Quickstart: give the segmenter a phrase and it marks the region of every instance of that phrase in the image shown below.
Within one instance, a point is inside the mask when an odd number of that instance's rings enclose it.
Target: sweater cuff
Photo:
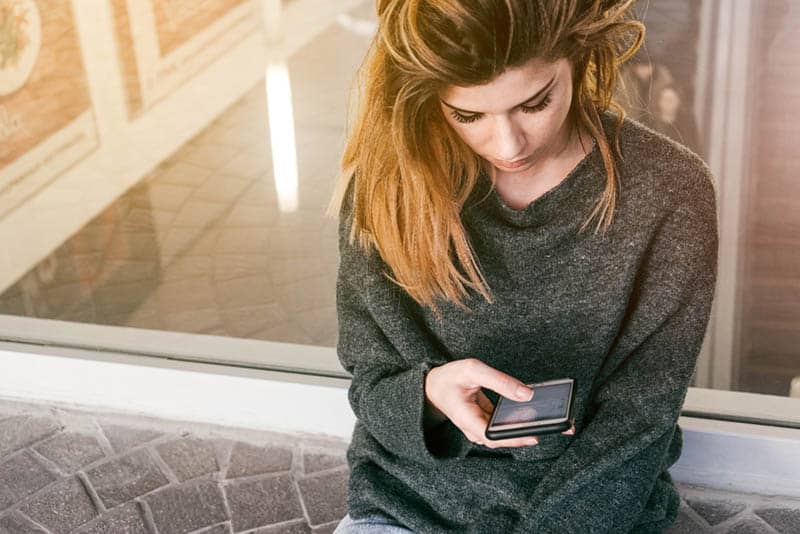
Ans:
[[[362,399],[362,408],[367,408],[368,414],[367,419],[372,423],[368,427],[379,431],[380,435],[374,435],[386,448],[400,455],[431,466],[438,462],[464,458],[471,449],[473,445],[460,430],[448,420],[426,432],[424,426],[425,395],[424,388],[426,372],[435,365],[423,361],[411,368],[381,379],[366,398]],[[407,409],[397,409],[403,405]]]
[[[464,458],[470,451],[474,444],[470,442],[459,428],[448,419],[426,430],[425,431],[424,418],[427,401],[424,389],[427,372],[434,366],[428,363],[422,363],[420,367],[422,374],[421,382],[422,386],[422,393],[421,398],[423,419],[421,423],[423,430],[423,440],[428,453],[435,459]]]
[[[473,445],[466,437],[461,430],[448,419],[441,423],[425,431],[424,424],[424,419],[426,403],[425,389],[425,381],[427,373],[434,365],[428,362],[423,362],[415,369],[420,375],[418,379],[419,388],[418,407],[416,405],[414,413],[418,415],[417,427],[422,429],[423,445],[425,452],[425,461],[429,463],[445,459],[460,459],[466,457]]]

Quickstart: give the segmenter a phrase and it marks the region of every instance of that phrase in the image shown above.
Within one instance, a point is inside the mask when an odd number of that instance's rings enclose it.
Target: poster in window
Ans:
[[[129,119],[134,119],[160,99],[166,96],[235,46],[258,28],[260,14],[255,0],[110,0],[111,3]]]
[[[68,169],[85,158],[98,146],[97,128],[73,12],[69,0],[0,0],[0,220]]]

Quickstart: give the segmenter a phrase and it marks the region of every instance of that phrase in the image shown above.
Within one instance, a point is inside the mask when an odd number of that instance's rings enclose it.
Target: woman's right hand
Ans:
[[[497,440],[491,440],[485,437],[485,431],[495,406],[480,389],[484,387],[510,399],[520,402],[531,400],[534,391],[515,378],[489,366],[476,358],[453,361],[430,369],[425,378],[425,393],[427,401],[432,407],[440,412],[459,428],[470,441],[491,448],[528,446],[538,444],[538,438],[530,436]],[[525,396],[520,397],[517,389],[521,387]]]

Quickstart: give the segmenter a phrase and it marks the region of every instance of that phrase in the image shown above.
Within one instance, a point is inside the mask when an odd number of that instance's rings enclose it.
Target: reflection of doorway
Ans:
[[[800,133],[796,120],[800,113],[800,66],[796,58],[800,20],[800,4],[783,0],[753,3],[752,67],[748,72],[752,93],[746,116],[750,119],[748,143],[751,148],[751,157],[746,167],[747,179],[742,189],[742,228],[741,321],[739,331],[738,375],[734,383],[738,390],[786,396],[789,391],[792,378],[800,375],[800,240],[800,183],[796,178],[800,165],[797,149]]]
[[[800,361],[796,347],[800,346],[800,234],[800,187],[793,178],[800,166],[796,150],[800,129],[792,120],[800,111],[800,99],[793,95],[800,83],[800,68],[793,57],[800,12],[797,5],[782,0],[771,2],[744,1],[734,4],[716,0],[712,2],[713,37],[708,90],[707,128],[709,145],[707,160],[719,182],[720,250],[717,294],[710,332],[711,353],[702,359],[698,372],[697,386],[787,396],[793,377],[800,375]]]
[[[794,101],[788,91],[800,84],[789,36],[800,21],[800,8],[782,0],[773,2],[706,0],[669,0],[637,3],[637,14],[647,27],[645,46],[637,56],[651,64],[652,79],[646,87],[637,87],[641,114],[631,116],[688,146],[708,162],[718,183],[720,230],[720,248],[717,291],[711,321],[693,382],[693,386],[787,396],[792,378],[800,374],[800,359],[794,348],[800,344],[800,277],[800,214],[800,187],[788,179],[792,171],[800,168],[800,161],[789,160],[797,143],[797,129],[789,121],[799,110],[785,108]],[[696,128],[696,141],[685,120],[666,124],[659,118],[659,91],[673,82],[681,87],[683,112],[689,111]],[[635,57],[626,75],[635,79]],[[788,133],[776,140],[775,131]],[[785,139],[789,144],[777,148]]]

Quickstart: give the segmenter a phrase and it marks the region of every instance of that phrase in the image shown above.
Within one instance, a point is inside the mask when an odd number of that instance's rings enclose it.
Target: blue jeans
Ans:
[[[406,534],[414,532],[402,526],[392,519],[381,515],[371,515],[363,518],[353,519],[347,514],[338,525],[332,534]]]

